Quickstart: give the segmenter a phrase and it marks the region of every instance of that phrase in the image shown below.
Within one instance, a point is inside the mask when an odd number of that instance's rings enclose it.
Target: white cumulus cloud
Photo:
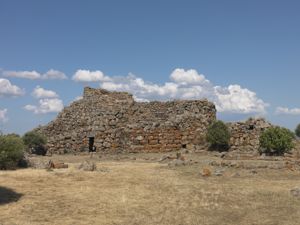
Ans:
[[[221,112],[244,113],[264,114],[268,105],[261,99],[257,97],[256,93],[252,91],[235,84],[227,87],[214,86],[204,75],[200,74],[195,70],[174,69],[170,76],[170,82],[163,83],[162,85],[144,81],[143,79],[130,74],[124,77],[108,77],[107,80],[100,83],[100,87],[112,91],[126,91],[132,93],[134,97],[137,101],[161,100],[182,99],[199,99],[206,98],[216,104],[217,109]]]
[[[50,98],[46,98],[44,99],[40,99],[39,101],[39,105],[27,105],[23,108],[29,111],[33,111],[36,114],[56,113],[61,111],[63,108],[64,107],[63,104],[62,100],[57,98],[49,99]]]
[[[41,79],[48,79],[52,80],[55,79],[61,79],[59,80],[67,79],[67,77],[63,72],[51,69],[50,70],[45,73],[46,74],[41,75]]]
[[[168,98],[176,98],[177,91],[178,85],[174,83],[168,82],[163,85],[154,84],[149,82],[145,82],[142,78],[139,78],[131,74],[127,75],[129,76],[123,77],[114,77],[110,78],[110,81],[106,82],[102,82],[100,86],[105,89],[113,91],[126,91],[131,93],[135,96],[140,99],[146,99],[151,100],[160,99],[162,100]]]
[[[294,108],[290,109],[286,107],[277,107],[275,113],[278,115],[282,114],[289,115],[300,115],[300,108]]]
[[[104,75],[104,73],[98,70],[97,71],[81,70],[77,70],[75,74],[73,75],[72,79],[77,82],[95,82],[110,81],[110,79],[109,77]]]
[[[3,96],[20,96],[24,94],[24,90],[23,90],[17,86],[12,84],[11,83],[9,80],[2,78],[0,78],[0,97]]]
[[[4,123],[5,122],[8,120],[6,115],[7,113],[7,109],[3,109],[1,110],[0,108],[0,122]]]
[[[171,73],[170,78],[173,81],[184,85],[189,84],[196,85],[194,84],[198,84],[200,85],[205,83],[209,83],[208,79],[207,81],[204,75],[200,74],[195,70],[194,69],[186,70],[178,68]]]
[[[67,76],[62,72],[56,70],[50,69],[50,70],[43,74],[40,73],[36,71],[3,71],[2,74],[3,76],[8,77],[22,78],[34,80],[39,79],[67,79]]]
[[[59,96],[56,92],[51,90],[47,90],[39,86],[36,86],[32,93],[32,96],[38,99],[40,99],[39,100],[37,105],[33,105],[29,104],[24,106],[25,111],[26,110],[31,111],[36,114],[56,113],[61,111],[64,107],[63,102],[59,97]]]
[[[241,86],[239,85],[229,85],[228,87],[224,88],[219,87],[215,87],[216,101],[216,106],[218,111],[221,112],[225,112],[227,111],[241,113],[251,113],[255,112],[260,113],[264,113],[265,109],[268,105],[267,103],[257,97],[256,93],[245,88],[241,88]]]
[[[30,79],[35,80],[33,79],[38,79],[40,78],[40,74],[38,72],[34,71],[3,71],[2,75],[3,74],[6,77],[12,77],[23,78]]]
[[[58,96],[59,95],[55,92],[51,90],[47,90],[39,86],[37,86],[32,93],[32,95],[36,98],[57,98]]]

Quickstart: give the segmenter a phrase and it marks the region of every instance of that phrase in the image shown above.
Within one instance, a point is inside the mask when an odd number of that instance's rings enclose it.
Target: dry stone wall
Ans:
[[[203,138],[209,125],[216,119],[216,110],[214,104],[206,100],[157,102],[157,101],[147,103],[135,102],[131,94],[124,92],[111,92],[101,89],[95,89],[87,87],[84,90],[83,99],[74,102],[60,113],[55,120],[43,127],[38,128],[37,131],[44,134],[48,139],[48,151],[52,153],[60,153],[86,151],[88,150],[89,142],[92,138],[97,151],[110,152],[163,152],[198,146],[203,144]]]
[[[87,87],[84,90],[83,99],[74,102],[60,113],[55,120],[45,126],[37,128],[37,131],[45,135],[48,140],[48,151],[51,153],[61,153],[87,151],[89,150],[89,142],[92,137],[97,151],[102,152],[164,152],[176,150],[183,148],[194,148],[206,146],[205,135],[208,127],[216,118],[216,110],[214,104],[206,100],[180,101],[176,101],[160,102],[156,101],[147,103],[135,102],[131,94],[124,92],[111,92],[101,89],[95,89]],[[251,118],[246,121],[230,123],[227,124],[231,134],[229,151],[233,152],[256,153],[259,148],[259,139],[260,135],[264,130],[272,125],[263,119],[253,119]]]
[[[227,124],[229,128],[231,134],[230,143],[230,147],[231,145],[230,151],[234,151],[247,152],[256,153],[259,148],[259,138],[262,132],[266,129],[272,126],[271,124],[264,119],[260,118],[261,119],[255,119],[251,118],[246,121],[242,122],[238,122],[230,123]]]

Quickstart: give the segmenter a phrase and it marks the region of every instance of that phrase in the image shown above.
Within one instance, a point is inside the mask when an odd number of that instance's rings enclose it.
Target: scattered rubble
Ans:
[[[299,161],[282,161],[284,160],[278,161],[255,161],[251,160],[245,161],[241,161],[235,160],[237,161],[226,160],[222,160],[218,161],[214,160],[210,160],[212,161],[209,161],[208,165],[218,167],[236,168],[252,170],[253,169],[267,169],[265,168],[278,170],[281,169],[287,169],[293,171],[298,170],[300,169],[300,165]]]
[[[225,170],[223,169],[221,169],[217,168],[216,170],[215,168],[214,175],[217,176],[222,176]]]

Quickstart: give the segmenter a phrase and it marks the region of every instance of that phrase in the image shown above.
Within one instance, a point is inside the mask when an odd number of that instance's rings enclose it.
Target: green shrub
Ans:
[[[28,152],[39,155],[45,155],[47,151],[45,146],[46,142],[47,142],[45,137],[42,135],[36,132],[32,131],[25,133],[23,137],[24,144],[26,145],[27,149]]]
[[[15,169],[18,165],[20,161],[23,157],[24,151],[23,153],[24,147],[24,146],[23,142],[21,138],[15,135],[0,135],[0,169]]]
[[[221,151],[230,149],[229,148],[230,133],[228,127],[221,121],[216,121],[210,125],[207,132],[206,138],[209,143],[210,143],[210,147],[211,149]]]
[[[300,124],[298,124],[295,130],[295,133],[297,137],[300,137]]]
[[[281,127],[270,127],[263,132],[260,137],[260,151],[261,153],[265,153],[269,155],[282,155],[286,152],[289,152],[294,146],[293,142],[294,136],[294,134],[289,130],[285,128]]]

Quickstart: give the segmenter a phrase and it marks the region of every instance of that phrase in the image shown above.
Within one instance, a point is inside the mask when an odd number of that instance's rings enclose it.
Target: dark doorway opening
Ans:
[[[254,130],[255,126],[253,125],[249,125],[249,130]]]
[[[89,137],[89,152],[93,152],[97,149],[94,147],[94,137]]]

